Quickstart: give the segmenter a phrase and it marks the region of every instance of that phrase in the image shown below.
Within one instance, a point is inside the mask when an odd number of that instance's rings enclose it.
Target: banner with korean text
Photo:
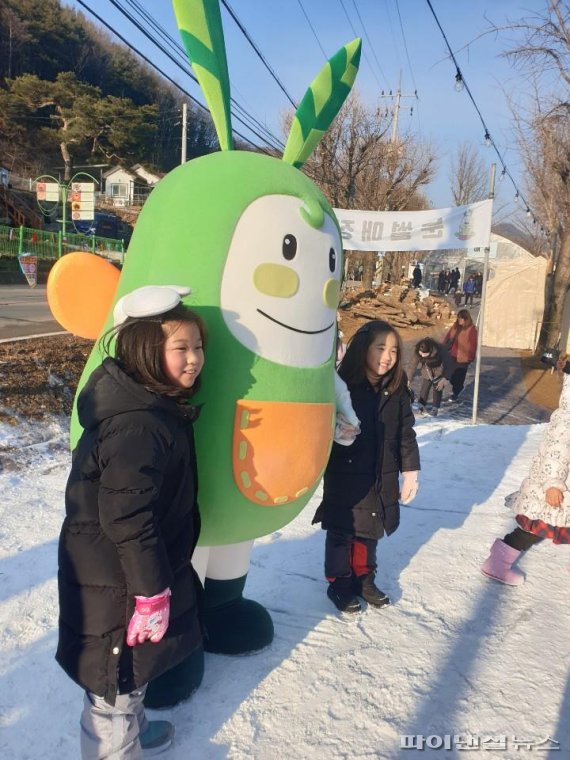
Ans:
[[[367,251],[412,251],[444,249],[462,249],[489,246],[490,238],[492,210],[492,199],[476,203],[449,208],[414,211],[370,211],[334,209],[340,225],[344,250]]]

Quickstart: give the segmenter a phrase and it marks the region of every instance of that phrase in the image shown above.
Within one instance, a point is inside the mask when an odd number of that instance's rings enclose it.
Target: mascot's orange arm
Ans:
[[[64,255],[52,268],[47,281],[47,299],[52,314],[62,327],[77,336],[95,340],[100,335],[112,305],[118,284],[120,273],[118,269],[109,262],[99,256],[83,252],[75,252]]]

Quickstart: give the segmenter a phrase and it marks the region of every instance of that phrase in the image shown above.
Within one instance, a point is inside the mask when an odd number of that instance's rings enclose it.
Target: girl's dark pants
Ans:
[[[376,557],[377,540],[358,537],[351,533],[340,530],[327,530],[325,548],[325,576],[330,583],[338,577],[363,576],[375,571],[377,566]]]
[[[429,379],[422,379],[419,396],[419,403],[423,406],[425,406],[427,402],[429,396],[430,388],[433,388],[433,406],[439,409],[442,399],[442,391],[438,391]]]
[[[544,538],[523,530],[519,527],[518,527],[510,533],[504,536],[503,542],[512,548],[519,551],[525,551],[534,545],[544,540]]]

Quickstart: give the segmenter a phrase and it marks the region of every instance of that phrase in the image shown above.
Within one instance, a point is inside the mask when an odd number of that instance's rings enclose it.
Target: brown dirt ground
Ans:
[[[17,423],[20,417],[39,419],[51,414],[70,414],[74,395],[81,374],[94,342],[75,337],[63,335],[0,343],[0,422]]]
[[[0,422],[16,424],[21,417],[40,420],[47,415],[56,414],[70,415],[74,393],[87,358],[94,342],[70,336],[61,335],[48,337],[0,343]],[[551,411],[557,407],[561,384],[560,375],[547,369],[529,352],[521,352],[521,362],[529,400]],[[425,335],[443,337],[447,324],[417,329],[403,329],[399,331],[405,344],[409,346]],[[363,322],[346,312],[341,314],[341,327],[346,341]]]
[[[551,411],[555,410],[558,406],[562,382],[562,375],[547,368],[529,351],[521,352],[521,364],[523,369],[525,385],[528,393],[528,400]]]

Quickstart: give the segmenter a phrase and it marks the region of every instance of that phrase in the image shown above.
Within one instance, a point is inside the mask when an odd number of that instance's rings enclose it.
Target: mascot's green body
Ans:
[[[224,653],[243,653],[269,644],[274,633],[271,619],[263,606],[242,597],[253,539],[280,528],[296,516],[313,494],[327,461],[334,424],[334,364],[337,306],[342,267],[342,244],[337,222],[324,194],[297,168],[304,162],[336,114],[354,82],[360,54],[360,40],[345,46],[329,61],[306,94],[295,116],[283,160],[259,154],[233,151],[229,113],[229,89],[218,0],[175,0],[174,5],[184,42],[206,96],[223,151],[197,159],[170,172],[152,192],[137,221],[114,300],[144,285],[185,285],[193,291],[184,301],[205,318],[209,335],[202,387],[195,401],[204,405],[196,429],[202,533],[193,563],[205,581],[206,649]],[[186,697],[202,678],[201,652],[149,686],[147,705],[164,706]],[[85,368],[81,386],[102,359],[96,346]],[[81,431],[75,414],[72,421],[72,441],[76,441]],[[113,325],[111,313],[104,330]]]

